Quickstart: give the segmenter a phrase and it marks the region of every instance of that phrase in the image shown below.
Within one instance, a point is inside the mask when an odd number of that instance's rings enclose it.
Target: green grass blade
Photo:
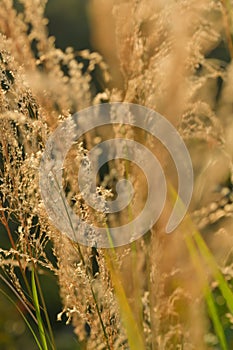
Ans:
[[[145,348],[142,335],[135,320],[131,309],[129,304],[123,287],[118,273],[111,260],[111,255],[105,254],[106,261],[110,271],[111,277],[116,295],[118,301],[123,322],[127,336],[130,350],[145,350]]]
[[[193,263],[195,267],[202,284],[203,292],[206,302],[208,309],[209,315],[213,323],[214,328],[217,336],[219,340],[222,350],[228,350],[227,344],[224,331],[216,306],[213,295],[208,283],[207,276],[205,272],[201,263],[197,248],[193,239],[191,236],[186,236],[185,239],[190,255],[193,261]]]
[[[233,293],[229,286],[220,270],[218,265],[213,255],[202,237],[201,233],[197,230],[189,215],[186,216],[182,224],[183,228],[183,232],[185,232],[185,239],[188,235],[193,237],[202,256],[209,268],[213,277],[218,284],[220,290],[224,298],[231,313],[233,313]],[[174,188],[170,184],[169,192],[173,201],[177,200],[177,194]],[[183,203],[179,198],[179,204],[182,209]]]
[[[52,329],[48,313],[47,311],[45,302],[42,290],[40,284],[39,278],[37,274],[35,272],[35,278],[38,290],[39,295],[41,300],[42,306],[44,313],[46,322],[48,329],[48,335],[46,331],[47,338],[52,349],[55,350],[55,340],[54,338]]]
[[[231,313],[233,313],[233,293],[229,286],[228,285],[215,260],[214,257],[200,234],[196,229],[193,236],[199,249],[199,250],[203,257],[206,261],[210,269],[213,276],[218,283],[219,288],[224,298]]]
[[[26,317],[25,317],[23,313],[11,297],[1,289],[0,288],[0,292],[13,304],[14,304],[14,305],[22,317],[26,324],[33,336],[38,346],[39,350],[43,350],[43,349],[40,343],[38,338],[35,333]]]
[[[212,320],[214,327],[216,333],[219,339],[220,344],[222,349],[224,350],[228,350],[228,348],[225,336],[224,330],[222,326],[221,320],[218,314],[218,313],[214,299],[214,298],[210,289],[208,285],[206,285],[204,293],[205,293],[205,298],[208,306],[209,314],[209,315]]]
[[[202,284],[203,291],[211,320],[212,320],[215,331],[222,349],[227,350],[228,349],[224,331],[217,309],[211,289],[210,289],[205,268],[203,266],[202,259],[206,263],[209,268],[214,279],[218,282],[219,288],[221,292],[227,303],[227,305],[230,311],[233,312],[233,294],[225,279],[220,270],[214,257],[205,242],[200,233],[196,228],[189,215],[186,215],[185,219],[181,225],[183,229],[185,241],[191,257],[193,261],[195,267]],[[177,194],[173,187],[170,184],[170,194],[173,201],[177,201]],[[183,209],[183,205],[182,201],[178,197],[180,208]]]
[[[33,268],[32,270],[32,280],[31,278],[32,290],[33,300],[35,308],[37,320],[38,322],[38,327],[42,344],[44,350],[48,350],[46,338],[44,329],[43,322],[41,317],[40,308],[38,297],[36,284],[35,279],[35,273]]]
[[[135,319],[130,306],[127,299],[124,288],[123,288],[119,274],[116,267],[114,266],[113,261],[116,261],[116,253],[109,228],[107,225],[105,226],[111,248],[110,249],[110,253],[105,253],[105,260],[110,272],[111,278],[116,296],[119,304],[121,315],[125,329],[129,344],[131,350],[144,350],[145,348],[143,340],[142,334]]]

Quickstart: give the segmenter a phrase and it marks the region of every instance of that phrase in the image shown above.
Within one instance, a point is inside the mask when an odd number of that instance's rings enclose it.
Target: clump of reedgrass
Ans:
[[[231,37],[232,33],[230,12],[224,1],[141,1],[131,0],[122,2],[105,0],[91,2],[91,17],[95,32],[95,45],[105,55],[109,69],[100,54],[88,51],[76,52],[70,47],[63,51],[55,47],[55,39],[48,36],[47,21],[44,17],[45,1],[20,0],[23,11],[18,12],[11,0],[2,0],[0,11],[0,152],[1,156],[0,185],[0,218],[3,229],[1,233],[9,238],[8,248],[0,248],[0,261],[2,276],[7,284],[23,302],[39,328],[37,342],[42,349],[55,348],[52,331],[39,281],[39,274],[48,270],[57,276],[63,308],[58,316],[66,315],[68,323],[72,322],[75,332],[83,349],[205,349],[214,348],[213,340],[226,350],[228,346],[225,333],[231,329],[232,293],[229,286],[232,280],[232,156],[232,48]],[[123,101],[137,103],[158,111],[175,125],[186,142],[191,154],[196,178],[189,218],[170,236],[164,235],[164,228],[175,194],[173,192],[159,221],[144,237],[126,247],[104,250],[78,245],[56,230],[49,221],[40,196],[38,170],[42,153],[49,135],[62,121],[76,111],[103,101]],[[68,153],[64,167],[64,184],[69,202],[77,213],[87,221],[101,225],[125,222],[137,211],[146,195],[142,176],[136,168],[122,160],[111,163],[104,178],[99,178],[99,192],[106,197],[113,195],[109,190],[120,177],[130,177],[134,180],[136,191],[134,201],[127,212],[112,218],[96,213],[83,202],[73,175],[87,151],[79,142]],[[117,126],[109,131],[115,137],[121,136],[142,141],[157,155],[165,169],[168,182],[175,187],[177,180],[173,162],[159,144],[141,134],[139,130]],[[109,132],[98,130],[84,137],[83,142],[88,149],[106,137]],[[105,85],[101,93],[97,93],[92,80],[92,72],[98,65]],[[223,315],[219,316],[218,293],[225,299]],[[40,301],[43,308],[45,323],[41,318]],[[86,66],[79,62],[80,57],[88,62]],[[225,54],[219,57],[216,48]]]

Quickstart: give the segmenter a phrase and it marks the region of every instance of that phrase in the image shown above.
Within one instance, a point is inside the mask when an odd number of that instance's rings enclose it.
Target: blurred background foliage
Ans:
[[[47,5],[46,12],[46,17],[50,20],[48,25],[50,34],[56,37],[56,46],[60,48],[64,49],[68,46],[72,46],[77,50],[81,50],[91,48],[90,37],[90,30],[88,18],[88,12],[89,0],[82,1],[84,0],[49,0]]]

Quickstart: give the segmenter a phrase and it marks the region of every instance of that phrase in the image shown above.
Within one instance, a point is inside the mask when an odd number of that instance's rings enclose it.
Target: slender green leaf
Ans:
[[[39,349],[42,350],[43,350],[43,349],[40,343],[38,338],[35,333],[26,317],[25,317],[23,313],[11,297],[7,294],[1,289],[0,288],[0,292],[13,304],[14,304],[14,305],[24,320],[26,324],[31,332],[37,344]]]
[[[219,288],[221,292],[227,303],[229,310],[233,313],[233,294],[224,277],[221,272],[213,255],[206,244],[200,233],[196,228],[189,215],[186,215],[185,219],[181,225],[183,228],[184,236],[189,252],[202,283],[203,291],[208,308],[209,314],[213,324],[216,334],[217,335],[221,346],[223,350],[227,350],[227,344],[223,328],[216,306],[213,295],[208,282],[206,269],[204,266],[203,261],[206,263],[213,277],[218,283]],[[176,201],[178,199],[181,209],[183,209],[183,204],[180,198],[177,197],[177,193],[171,185],[170,187],[170,193],[173,201]]]
[[[119,303],[121,314],[128,340],[129,344],[130,350],[144,350],[145,348],[142,335],[139,329],[129,304],[123,287],[118,273],[116,269],[113,265],[110,255],[105,254],[107,264],[109,268],[116,295]]]
[[[36,284],[35,279],[35,273],[33,268],[32,270],[32,281],[31,279],[32,287],[33,301],[34,303],[36,314],[37,319],[38,323],[38,327],[42,344],[44,350],[48,350],[43,323],[41,316],[40,309],[40,307],[38,297]]]
[[[186,236],[185,238],[188,249],[194,265],[197,271],[198,275],[201,280],[202,283],[203,293],[205,297],[206,303],[208,307],[209,315],[213,323],[214,328],[217,336],[219,340],[222,350],[226,350],[228,349],[223,327],[219,316],[211,289],[210,289],[206,274],[202,264],[201,263],[200,257],[198,253],[197,248],[193,239],[191,236]]]
[[[213,276],[218,283],[219,288],[224,298],[231,313],[233,313],[233,293],[227,283],[216,262],[214,257],[200,234],[196,229],[193,235],[199,249],[199,250],[203,257],[206,261],[211,271]]]

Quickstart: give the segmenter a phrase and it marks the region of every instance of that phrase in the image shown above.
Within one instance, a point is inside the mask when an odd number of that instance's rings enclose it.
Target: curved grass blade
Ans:
[[[42,344],[43,348],[43,350],[48,350],[48,348],[45,333],[42,318],[41,319],[40,307],[38,297],[36,284],[35,279],[35,273],[33,268],[32,270],[32,276],[31,280],[32,288],[32,292],[33,300],[35,308],[36,315],[38,323],[38,327]]]
[[[130,350],[145,350],[145,346],[144,344],[142,335],[135,320],[131,309],[127,299],[126,295],[116,268],[114,267],[109,254],[105,254],[105,259],[107,263],[108,267],[110,271],[112,281],[119,305],[122,318],[129,344]]]
[[[184,237],[186,244],[195,267],[200,278],[202,283],[204,296],[207,304],[210,317],[213,323],[216,334],[218,337],[221,346],[223,350],[227,350],[228,349],[223,327],[220,319],[218,313],[212,292],[209,286],[209,283],[207,279],[207,274],[201,259],[206,263],[210,270],[213,277],[218,283],[219,288],[224,298],[231,313],[233,312],[233,293],[227,283],[219,268],[215,259],[213,255],[206,244],[200,233],[196,228],[189,215],[187,214],[181,226],[183,227]],[[177,199],[177,194],[174,188],[170,184],[170,193],[173,201]],[[179,203],[182,209],[183,203],[179,198]]]
[[[228,350],[227,343],[224,331],[217,309],[211,289],[210,289],[206,274],[201,263],[200,256],[198,253],[197,248],[193,239],[191,236],[186,236],[185,239],[190,255],[193,261],[193,263],[195,267],[202,284],[203,292],[206,302],[208,309],[209,315],[213,323],[214,328],[217,336],[219,340],[222,350]]]
[[[38,338],[35,333],[26,317],[25,317],[23,313],[11,297],[1,289],[0,288],[0,292],[13,304],[14,304],[14,305],[24,320],[29,329],[33,336],[38,346],[39,350],[43,350],[43,349],[40,343]]]

